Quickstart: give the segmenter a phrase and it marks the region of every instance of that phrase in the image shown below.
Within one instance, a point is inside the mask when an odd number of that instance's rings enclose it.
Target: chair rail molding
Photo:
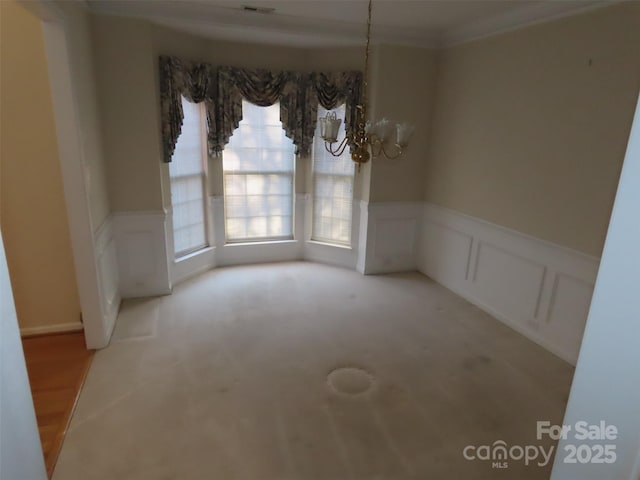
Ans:
[[[418,254],[419,270],[568,362],[575,365],[579,351],[599,264],[599,259],[528,235],[438,206],[426,203],[424,207]]]

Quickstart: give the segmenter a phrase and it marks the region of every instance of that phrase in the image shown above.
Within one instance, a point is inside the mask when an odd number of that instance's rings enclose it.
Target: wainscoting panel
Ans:
[[[357,227],[358,235],[358,240],[356,244],[354,241],[353,245],[357,245],[356,260],[356,269],[359,273],[366,274],[367,255],[370,255],[370,251],[368,251],[368,227],[369,221],[368,202],[361,200],[358,202],[354,202],[354,213],[357,209],[359,212],[359,219],[358,223],[354,223],[354,228]]]
[[[594,286],[593,284],[566,274],[558,273],[553,283],[550,305],[546,316],[541,324],[542,333],[556,349],[567,352],[573,358],[577,358],[579,351],[579,344],[573,340],[578,333],[581,339],[584,329],[584,321],[587,317]]]
[[[118,313],[121,300],[119,282],[117,251],[113,228],[113,217],[109,215],[95,233],[94,238],[100,292],[100,299],[103,315],[105,319],[106,328],[109,333],[113,330]]]
[[[599,259],[478,219],[426,203],[421,226],[418,251],[418,268],[424,273],[572,364],[576,362],[599,264]]]
[[[533,319],[536,315],[541,290],[546,270],[544,265],[519,256],[508,250],[504,250],[491,244],[479,240],[475,258],[475,266],[472,277],[473,286],[476,296],[484,300],[487,304],[520,324],[525,324]]]
[[[117,251],[117,259],[120,282],[120,291],[123,298],[140,297],[167,294],[171,292],[171,282],[169,276],[169,267],[167,241],[166,213],[162,211],[150,212],[118,212],[113,215],[113,225]]]
[[[460,280],[467,278],[469,270],[473,238],[469,235],[435,223],[430,223],[428,230],[422,230],[419,245],[418,261],[421,269],[432,272],[432,277],[440,279],[441,283],[451,285]],[[429,248],[423,248],[427,234]]]
[[[370,202],[368,206],[367,251],[364,273],[384,273],[417,270],[417,237],[421,226],[423,204],[419,202],[396,202],[374,203]]]

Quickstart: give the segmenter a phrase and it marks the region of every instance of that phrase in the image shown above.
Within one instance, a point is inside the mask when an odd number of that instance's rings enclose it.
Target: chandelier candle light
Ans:
[[[362,102],[357,106],[358,112],[358,124],[355,132],[349,133],[336,146],[338,133],[342,119],[337,118],[336,113],[332,111],[319,120],[320,124],[320,134],[325,143],[326,150],[334,156],[341,156],[348,145],[351,149],[351,156],[353,161],[357,163],[359,169],[361,164],[368,162],[371,157],[377,157],[382,154],[385,158],[392,159],[398,158],[403,152],[403,148],[407,146],[410,138],[414,130],[414,126],[408,123],[399,123],[394,127],[388,119],[384,118],[376,122],[366,121],[368,104],[367,95],[372,7],[372,0],[369,0],[365,57],[365,63]],[[391,151],[392,136],[395,132],[395,142]]]

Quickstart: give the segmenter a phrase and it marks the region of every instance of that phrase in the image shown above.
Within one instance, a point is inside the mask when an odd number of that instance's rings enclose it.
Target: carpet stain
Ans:
[[[479,355],[471,357],[463,359],[462,365],[465,370],[471,371],[475,369],[480,366],[486,366],[492,362],[491,358],[484,355]]]
[[[341,395],[352,396],[358,396],[363,395],[369,392],[373,389],[375,382],[374,376],[369,372],[364,369],[357,367],[340,367],[331,371],[327,377],[327,385],[333,392]]]

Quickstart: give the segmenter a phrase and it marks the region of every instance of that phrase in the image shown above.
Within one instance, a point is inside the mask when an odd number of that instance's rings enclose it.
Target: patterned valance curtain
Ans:
[[[214,125],[216,142],[213,149],[215,154],[219,154],[228,142],[230,137],[242,119],[242,102],[243,98],[250,102],[259,106],[269,106],[280,101],[280,119],[286,134],[293,142],[296,147],[296,153],[303,155],[309,154],[311,141],[305,138],[302,126],[305,119],[304,110],[304,81],[301,74],[286,71],[274,72],[262,69],[249,70],[230,67],[220,67],[218,71],[218,96],[217,117]]]
[[[183,61],[174,57],[161,56],[159,60],[160,72],[160,91],[162,135],[164,162],[170,162],[174,151],[177,140],[181,132],[183,120],[183,114],[181,96],[185,97],[188,101],[195,103],[205,102],[207,114],[208,138],[209,144],[214,140],[211,136],[211,126],[215,118],[214,108],[216,104],[216,78],[215,69],[210,65],[202,63]]]
[[[313,123],[309,126],[312,138],[315,130],[317,119],[317,107],[319,103],[326,110],[331,110],[344,103],[345,105],[345,128],[348,135],[354,133],[357,128],[359,121],[359,113],[357,107],[361,99],[361,95],[363,76],[361,72],[354,71],[350,72],[333,72],[329,73],[319,72],[310,73],[310,98],[308,102],[310,110],[308,114]]]
[[[219,155],[242,119],[242,98],[260,106],[268,106],[280,101],[280,119],[286,134],[296,146],[296,153],[304,156],[310,153],[317,121],[317,111],[318,103],[327,109],[333,109],[342,103],[346,104],[346,127],[348,134],[357,128],[358,118],[357,106],[360,100],[362,77],[361,72],[305,73],[285,71],[273,72],[261,69],[243,69],[232,67],[222,67],[216,68],[209,64],[183,61],[174,57],[160,56],[160,91],[162,135],[165,162],[170,162],[182,127],[183,117],[181,96],[194,103],[204,102],[207,114],[207,136],[209,155]]]

